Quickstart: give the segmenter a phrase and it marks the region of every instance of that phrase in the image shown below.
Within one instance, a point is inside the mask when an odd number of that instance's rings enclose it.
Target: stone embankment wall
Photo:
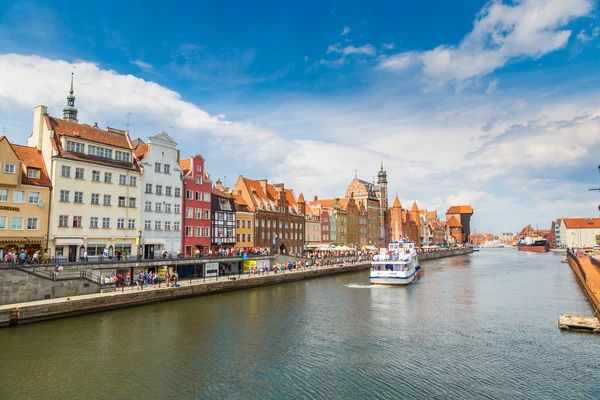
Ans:
[[[296,281],[349,272],[364,270],[370,268],[370,263],[351,265],[276,274],[271,274],[236,280],[224,280],[187,285],[175,288],[152,289],[105,293],[69,298],[65,298],[10,305],[0,306],[0,327],[46,320],[146,304],[192,297]]]
[[[102,290],[100,285],[85,279],[76,279],[52,281],[17,269],[4,269],[0,271],[0,304],[9,304],[56,298],[94,293],[98,293]]]
[[[469,254],[473,252],[473,248],[460,248],[456,249],[451,249],[435,251],[419,253],[418,257],[419,261],[423,261],[436,259],[460,255]]]

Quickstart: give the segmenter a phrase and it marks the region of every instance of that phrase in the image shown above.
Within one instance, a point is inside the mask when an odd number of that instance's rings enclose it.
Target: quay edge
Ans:
[[[265,275],[233,280],[223,280],[208,282],[201,282],[176,288],[168,288],[137,290],[129,288],[125,292],[121,291],[83,295],[70,298],[60,298],[0,306],[0,327],[5,327],[92,313],[167,301],[259,287],[346,273],[370,269],[370,262],[356,264]],[[473,249],[451,249],[447,251],[423,253],[419,256],[420,261],[424,261],[447,257],[462,255],[471,253]]]

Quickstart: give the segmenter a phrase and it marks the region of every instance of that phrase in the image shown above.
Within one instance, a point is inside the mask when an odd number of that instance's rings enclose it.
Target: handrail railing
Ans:
[[[575,263],[582,276],[583,276],[584,282],[587,282],[587,278],[586,274],[579,261],[577,257],[573,252],[568,249],[567,250],[567,256],[572,259]]]

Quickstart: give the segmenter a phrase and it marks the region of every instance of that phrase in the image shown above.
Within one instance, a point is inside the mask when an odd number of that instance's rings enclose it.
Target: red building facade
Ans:
[[[192,256],[196,254],[196,248],[203,254],[208,253],[211,243],[211,205],[212,183],[209,175],[205,170],[205,159],[200,155],[196,155],[188,159],[181,160],[180,165],[183,171],[183,208],[182,239],[183,247],[182,252],[187,256]]]
[[[330,238],[330,215],[328,211],[322,208],[321,213],[321,239],[322,243],[324,243],[329,244],[331,239]]]

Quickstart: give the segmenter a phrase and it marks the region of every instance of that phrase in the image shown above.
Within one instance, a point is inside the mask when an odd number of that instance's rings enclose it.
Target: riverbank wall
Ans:
[[[219,277],[209,279],[181,280],[181,286],[175,287],[148,288],[141,290],[130,287],[112,292],[87,294],[74,297],[66,297],[4,305],[0,306],[0,327],[6,327],[12,325],[23,324],[123,308],[160,302],[207,295],[279,284],[370,269],[370,262],[365,263],[347,264],[288,272],[276,274],[272,272],[262,275],[244,275]],[[424,261],[472,253],[472,249],[448,249],[448,250],[424,253],[419,254],[419,260]]]
[[[594,310],[594,315],[600,318],[600,263],[586,255],[578,257],[574,254],[568,251],[568,262],[576,276],[578,281]],[[593,262],[599,263],[596,267]]]

